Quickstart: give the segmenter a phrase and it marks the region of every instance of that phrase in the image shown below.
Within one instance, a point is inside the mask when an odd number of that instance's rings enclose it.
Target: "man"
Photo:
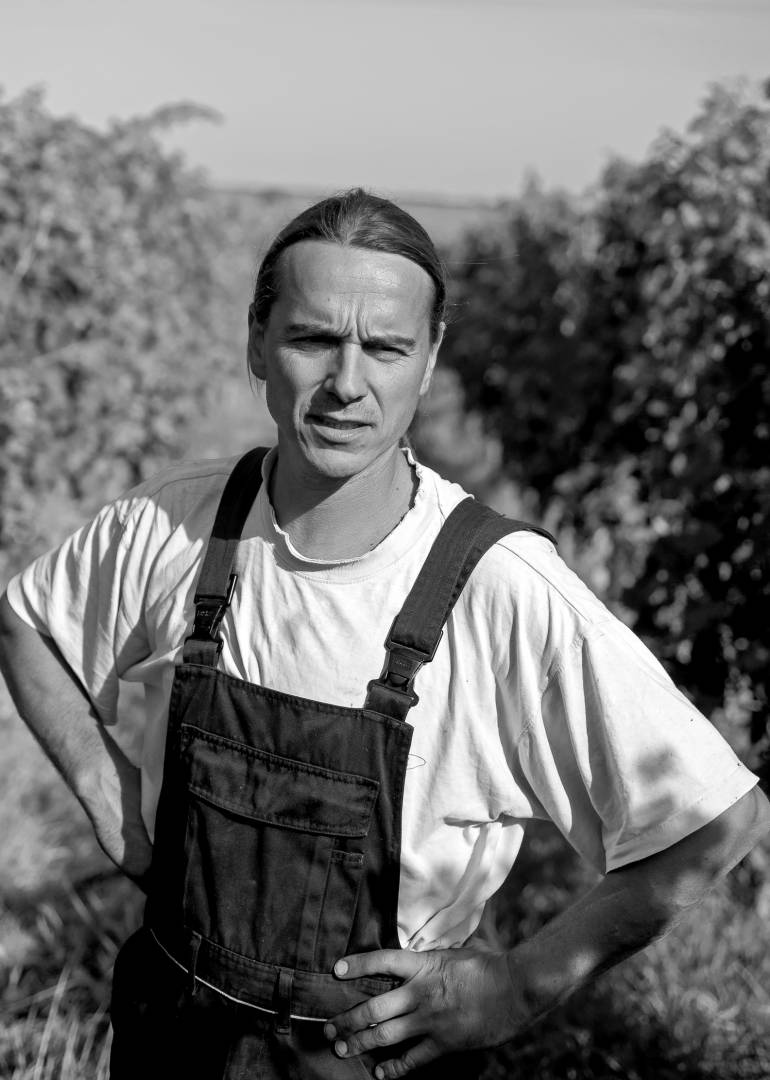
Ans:
[[[278,448],[233,462],[177,466],[106,507],[95,521],[11,582],[2,604],[3,667],[20,712],[79,797],[106,852],[149,892],[144,928],[123,947],[114,971],[112,1076],[401,1077],[442,1057],[507,1041],[586,981],[663,933],[761,837],[770,819],[754,778],[674,687],[646,650],[561,563],[548,536],[505,522],[414,461],[402,440],[433,370],[444,329],[445,282],[433,245],[419,225],[391,203],[354,191],[312,207],[282,231],[262,264],[250,313],[249,365],[264,387],[278,431]],[[483,951],[472,942],[485,902],[508,876],[530,818],[550,818],[606,877],[532,939],[506,952]],[[117,721],[115,709],[119,676],[145,685],[146,717]]]

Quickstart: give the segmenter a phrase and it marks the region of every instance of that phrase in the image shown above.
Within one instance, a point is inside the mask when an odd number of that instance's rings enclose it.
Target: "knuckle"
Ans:
[[[378,1007],[376,1003],[377,998],[372,998],[361,1007],[360,1013],[362,1021],[362,1026],[364,1026],[377,1023],[381,1017],[378,1014]]]
[[[367,1027],[369,1021],[363,1009],[357,1009],[350,1012],[345,1019],[345,1030],[350,1033],[362,1030]]]
[[[411,1050],[407,1050],[402,1056],[400,1060],[405,1070],[409,1071],[417,1067],[417,1063]]]
[[[388,1046],[390,1042],[389,1031],[386,1025],[376,1025],[372,1030],[372,1040],[374,1045],[378,1047]]]
[[[399,1078],[404,1076],[413,1069],[413,1065],[410,1055],[407,1053],[400,1058],[394,1061],[394,1077]]]
[[[359,1029],[361,1025],[356,1022],[356,1017],[352,1014],[346,1015],[335,1025],[339,1034],[349,1035]]]
[[[438,977],[434,985],[434,1005],[437,1010],[442,1011],[447,1008],[453,997],[453,992],[452,981],[446,969],[441,968],[438,973]]]

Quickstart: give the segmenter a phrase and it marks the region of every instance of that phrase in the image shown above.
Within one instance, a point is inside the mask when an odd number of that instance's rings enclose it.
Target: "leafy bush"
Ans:
[[[677,679],[696,695],[707,710],[722,704],[725,694],[745,700],[755,741],[764,735],[767,717],[770,644],[767,615],[770,581],[766,542],[770,510],[770,108],[752,93],[715,88],[685,137],[665,134],[639,169],[611,169],[605,176],[596,220],[600,238],[589,288],[596,320],[611,307],[624,313],[623,353],[616,362],[607,424],[597,434],[597,452],[630,461],[653,530],[646,562],[636,582],[626,590],[626,600],[639,614],[637,629],[654,639]]]
[[[639,165],[616,161],[607,168],[586,206],[531,188],[513,209],[507,230],[469,235],[450,259],[456,268],[456,317],[443,356],[461,377],[470,408],[502,448],[504,471],[518,484],[524,504],[539,504],[539,516],[564,539],[563,548],[605,598],[643,635],[705,712],[719,716],[726,727],[739,715],[756,747],[752,754],[742,734],[733,739],[755,767],[767,742],[770,576],[766,538],[770,521],[770,108],[759,90],[742,85],[713,89],[685,135],[664,133]]]
[[[168,106],[147,117],[113,124],[105,134],[91,129],[72,118],[55,118],[45,108],[40,91],[31,91],[14,100],[0,102],[0,554],[11,565],[58,539],[88,512],[157,468],[179,448],[186,421],[200,409],[221,350],[216,285],[212,266],[219,244],[219,229],[201,177],[163,149],[157,136],[169,124],[210,115],[191,105]]]

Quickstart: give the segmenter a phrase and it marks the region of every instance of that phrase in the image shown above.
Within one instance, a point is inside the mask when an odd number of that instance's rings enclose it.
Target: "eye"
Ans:
[[[366,351],[379,358],[387,360],[395,360],[405,355],[402,349],[392,344],[384,342],[369,342],[366,346]]]
[[[302,348],[325,349],[334,347],[337,341],[332,337],[323,335],[308,335],[293,339],[293,343]]]

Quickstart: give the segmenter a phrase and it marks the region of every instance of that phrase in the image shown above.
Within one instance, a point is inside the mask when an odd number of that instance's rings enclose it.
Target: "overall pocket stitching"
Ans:
[[[291,820],[285,819],[278,813],[273,813],[270,817],[266,817],[251,809],[244,809],[242,805],[234,803],[202,790],[193,784],[188,784],[187,788],[190,793],[202,801],[216,808],[224,810],[238,817],[263,825],[271,826],[305,834],[335,836],[349,838],[366,837],[368,830],[352,827],[347,829],[342,826],[320,827],[303,819],[295,818]]]
[[[218,736],[190,724],[182,724],[180,728],[181,739],[187,748],[196,738],[216,746],[222,745],[245,757],[268,762],[273,762],[290,770],[306,773],[311,776],[317,776],[336,782],[368,787],[378,790],[381,782],[373,778],[359,774],[334,770],[297,759],[288,757],[232,740],[224,736]]]

